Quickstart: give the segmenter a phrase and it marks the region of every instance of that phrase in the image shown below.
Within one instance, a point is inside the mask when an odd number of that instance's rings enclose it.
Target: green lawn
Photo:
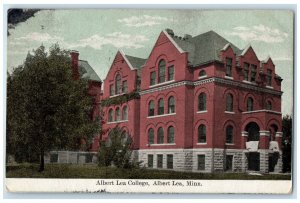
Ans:
[[[38,164],[19,164],[19,165],[6,166],[6,177],[9,178],[91,178],[96,179],[100,178],[117,179],[216,179],[214,180],[230,179],[239,180],[237,179],[246,180],[290,180],[292,176],[288,175],[281,175],[270,174],[261,176],[253,175],[249,175],[245,173],[202,173],[180,172],[171,171],[163,170],[152,170],[143,168],[139,169],[121,169],[110,167],[99,167],[96,165],[82,165],[60,164],[46,164],[44,172],[38,173]]]

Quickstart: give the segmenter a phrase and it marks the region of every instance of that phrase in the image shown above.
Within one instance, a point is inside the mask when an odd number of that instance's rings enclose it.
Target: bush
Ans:
[[[100,148],[98,156],[98,160],[99,166],[115,166],[118,168],[135,168],[139,167],[140,163],[131,160],[132,150],[131,148],[132,144],[132,140],[130,136],[123,131],[118,127],[116,127],[110,130],[109,134],[108,139],[100,142]]]

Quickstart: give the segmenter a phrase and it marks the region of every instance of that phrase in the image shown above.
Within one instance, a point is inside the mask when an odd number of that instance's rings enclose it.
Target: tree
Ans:
[[[292,143],[292,116],[288,115],[287,115],[283,117],[282,124],[283,139],[282,140],[282,147],[283,155],[282,153],[283,167],[283,172],[290,172],[291,170],[291,161],[292,147],[291,149]]]
[[[41,9],[18,9],[12,8],[14,9],[8,9],[8,35],[10,35],[9,31],[10,29],[14,29],[18,24],[22,22],[26,22],[29,18],[34,17],[35,13],[39,11]]]
[[[73,80],[71,70],[71,62],[68,51],[61,50],[56,43],[49,49],[49,53],[46,53],[45,48],[41,46],[35,50],[33,54],[28,53],[27,57],[23,65],[15,69],[11,75],[8,75],[7,84],[7,152],[15,155],[17,161],[35,161],[36,157],[40,158],[40,166],[39,171],[44,171],[44,153],[50,150],[57,149],[77,149],[82,148],[80,140],[84,139],[87,143],[86,148],[92,140],[92,138],[98,130],[98,121],[90,121],[90,115],[92,108],[92,100],[87,93],[87,81],[83,80]]]
[[[107,166],[114,165],[119,168],[127,168],[134,167],[135,165],[136,164],[131,162],[131,158],[132,150],[131,151],[132,140],[130,136],[119,128],[120,127],[116,127],[112,129],[109,132],[108,138],[105,140],[100,141],[100,147],[98,155],[99,159],[99,166]]]

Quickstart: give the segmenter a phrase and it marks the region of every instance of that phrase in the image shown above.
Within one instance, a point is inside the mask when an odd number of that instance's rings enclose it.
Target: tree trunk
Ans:
[[[42,147],[41,152],[40,163],[39,172],[45,171],[44,170],[44,150]]]

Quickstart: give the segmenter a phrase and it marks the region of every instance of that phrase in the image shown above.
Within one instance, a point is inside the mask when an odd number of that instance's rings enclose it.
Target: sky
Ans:
[[[283,78],[282,87],[282,115],[293,113],[293,46],[294,42],[293,13],[287,10],[165,10],[103,9],[89,9],[63,10],[41,10],[32,18],[23,23],[18,24],[15,29],[10,30],[8,38],[7,57],[7,68],[9,72],[19,65],[23,63],[28,52],[38,47],[42,44],[47,48],[57,42],[61,48],[80,51],[79,59],[88,61],[102,80],[104,79],[118,50],[123,50],[125,54],[144,58],[148,57],[161,31],[167,28],[171,28],[177,36],[188,34],[194,36],[208,31],[213,30],[241,49],[251,44],[259,59],[263,60],[270,56],[276,67],[276,73]]]

